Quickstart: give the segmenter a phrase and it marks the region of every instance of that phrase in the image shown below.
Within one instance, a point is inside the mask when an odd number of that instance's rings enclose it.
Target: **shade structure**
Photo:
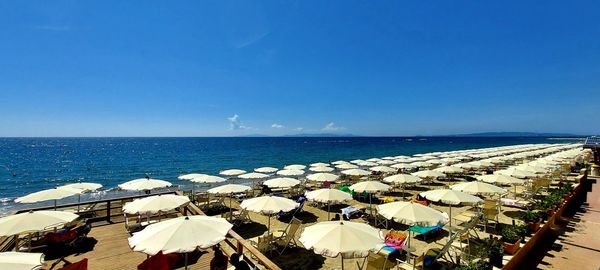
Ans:
[[[169,211],[177,208],[187,204],[190,202],[189,198],[185,196],[170,194],[163,195],[156,195],[134,200],[134,201],[126,203],[123,207],[123,212],[129,214],[152,214]]]
[[[316,174],[311,174],[307,176],[307,179],[312,181],[323,182],[327,181],[328,182],[332,182],[336,181],[339,177],[339,176],[334,174],[328,173],[314,173]]]
[[[340,190],[335,189],[325,188],[307,192],[305,194],[307,200],[312,201],[323,203],[327,203],[327,212],[328,216],[327,218],[329,221],[330,215],[330,205],[340,203],[347,201],[352,200],[352,196],[348,193]]]
[[[252,172],[250,173],[242,174],[238,176],[239,178],[246,179],[261,179],[268,178],[269,176],[269,175],[262,173]]]
[[[145,253],[149,255],[153,255],[161,251],[166,254],[171,253],[186,253],[191,252],[199,248],[205,249],[217,244],[224,240],[226,235],[233,225],[222,218],[212,217],[200,215],[194,216],[184,216],[152,224],[141,231],[135,233],[128,239],[129,245],[133,250]]]
[[[324,166],[318,166],[316,167],[310,167],[309,170],[315,172],[331,172],[335,170],[335,169],[330,167]]]
[[[342,174],[352,176],[366,176],[371,175],[371,172],[365,170],[359,169],[349,169],[341,171]]]
[[[348,161],[338,160],[339,161],[335,161],[331,162],[331,164],[338,165],[342,164],[346,164],[350,163]]]
[[[476,179],[487,183],[506,184],[524,184],[525,180],[520,179],[506,175],[500,174],[491,174],[489,175],[485,175],[477,176]]]
[[[41,268],[44,260],[44,253],[12,252],[0,252],[0,269],[13,270],[33,270]]]
[[[447,176],[443,173],[437,171],[431,170],[422,170],[424,171],[420,171],[413,173],[411,174],[422,178],[438,178]]]
[[[464,172],[465,171],[461,168],[454,166],[445,166],[434,169],[433,170],[433,171],[440,172],[444,174],[456,174]]]
[[[390,166],[390,167],[400,169],[413,169],[417,167],[417,166],[411,164],[405,163],[401,163],[399,164],[395,164]]]
[[[45,201],[52,200],[57,200],[76,195],[81,194],[84,190],[74,188],[62,187],[57,187],[59,188],[54,188],[40,191],[32,193],[22,197],[15,199],[15,202],[20,203],[32,203]]]
[[[9,236],[26,232],[34,232],[39,231],[63,224],[71,222],[78,218],[77,214],[61,211],[32,211],[8,216],[0,218],[0,236]]]
[[[138,191],[142,191],[155,189],[169,187],[173,185],[170,182],[162,180],[147,178],[139,178],[141,179],[136,179],[126,182],[122,184],[118,185],[118,187],[124,190]]]
[[[377,172],[390,173],[398,172],[397,171],[397,169],[385,166],[377,166],[369,168],[369,170]]]
[[[93,191],[95,191],[103,187],[101,184],[95,183],[84,182],[81,182],[77,183],[67,184],[60,187],[68,188],[71,188],[78,189],[82,190],[86,192]]]
[[[264,173],[273,173],[277,171],[278,171],[278,169],[273,167],[262,167],[258,168],[255,168],[254,170],[255,172]]]
[[[247,199],[241,202],[240,207],[246,210],[267,215],[268,215],[268,230],[270,230],[270,223],[271,215],[276,214],[280,212],[287,212],[292,210],[298,207],[299,203],[287,198],[274,196],[262,196],[254,198],[250,199]]]
[[[538,174],[543,174],[548,172],[548,169],[544,168],[545,167],[536,166],[529,164],[523,164],[516,166],[515,169],[532,172]]]
[[[343,164],[339,164],[335,166],[338,169],[346,170],[351,169],[355,169],[359,167],[356,165],[355,165],[348,163],[341,163]]]
[[[278,178],[270,179],[263,182],[263,184],[269,187],[270,188],[290,188],[300,184],[299,180],[292,178],[280,177]]]
[[[299,240],[306,249],[312,250],[317,254],[332,257],[340,255],[343,270],[344,266],[344,258],[358,258],[368,256],[369,252],[377,252],[377,246],[383,244],[383,237],[381,232],[377,229],[367,224],[347,221],[325,221],[305,228],[300,236]]]
[[[229,170],[224,170],[219,172],[220,175],[231,176],[235,176],[240,175],[246,173],[246,171],[245,170],[237,169],[227,169]]]
[[[440,223],[444,223],[448,222],[448,217],[445,213],[418,203],[408,202],[393,202],[389,203],[383,204],[377,206],[378,213],[387,219],[393,220],[399,223],[407,225],[434,226]]]
[[[357,165],[367,167],[378,166],[379,164],[375,162],[365,161],[361,161],[356,163]]]
[[[509,168],[509,169],[502,170],[494,172],[494,174],[499,174],[511,176],[518,178],[530,178],[538,176],[535,173],[528,171],[521,170],[513,168]]]
[[[195,183],[218,183],[227,181],[228,180],[222,177],[204,174],[197,174],[193,177],[192,177],[189,179],[188,180]]]
[[[195,178],[206,176],[206,174],[196,173],[192,173],[188,174],[184,174],[177,177],[179,181],[180,180],[191,180]]]
[[[329,165],[328,163],[316,162],[318,163],[313,163],[309,165],[312,167],[328,167]]]
[[[382,183],[378,181],[362,181],[357,183],[350,186],[349,188],[354,191],[357,192],[375,193],[390,190],[391,187],[389,185]]]
[[[384,178],[383,181],[388,183],[399,184],[399,185],[417,183],[422,181],[422,179],[418,177],[412,175],[406,174],[397,174],[395,175],[389,176]]]
[[[286,169],[285,170],[281,170],[276,173],[276,174],[280,175],[289,176],[296,176],[303,175],[305,172],[302,170],[288,169],[290,170]]]
[[[460,191],[471,194],[482,194],[480,195],[489,194],[503,194],[507,192],[506,190],[497,186],[490,184],[478,181],[473,181],[471,182],[461,183],[450,186],[450,189]]]
[[[295,164],[291,165],[288,165],[283,168],[286,170],[303,170],[307,167],[305,165]]]
[[[449,205],[450,226],[452,222],[452,205],[469,204],[473,204],[482,202],[482,199],[464,192],[448,189],[440,189],[436,190],[430,190],[419,194],[424,197],[428,200],[445,203]]]
[[[227,185],[223,185],[207,190],[208,193],[215,194],[227,194],[240,193],[245,192],[251,189],[249,186],[237,184],[225,184]]]

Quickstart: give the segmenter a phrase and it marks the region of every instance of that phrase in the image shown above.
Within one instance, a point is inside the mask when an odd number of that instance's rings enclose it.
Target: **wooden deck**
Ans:
[[[94,238],[97,242],[92,250],[81,254],[73,255],[66,257],[69,262],[75,262],[88,257],[89,269],[93,270],[97,269],[116,270],[126,270],[137,269],[137,265],[146,260],[146,255],[142,253],[132,251],[129,246],[127,240],[129,236],[125,228],[124,223],[105,225],[93,227],[87,237]],[[197,261],[191,261],[189,269],[208,269],[210,261],[213,257],[210,250],[208,250],[200,256]],[[46,270],[55,261],[57,260],[53,260],[46,263]]]

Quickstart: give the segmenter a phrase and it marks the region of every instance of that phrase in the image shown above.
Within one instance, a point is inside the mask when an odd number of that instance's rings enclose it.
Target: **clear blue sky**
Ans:
[[[334,132],[364,135],[432,135],[494,131],[564,132],[586,134],[600,132],[590,115],[598,114],[600,95],[600,1],[263,1],[0,1],[0,136],[234,136],[246,134],[282,134]]]

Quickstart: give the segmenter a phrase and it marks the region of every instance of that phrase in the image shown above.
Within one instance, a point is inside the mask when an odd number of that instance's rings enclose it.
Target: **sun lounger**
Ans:
[[[428,235],[434,234],[440,231],[441,231],[444,226],[444,224],[438,224],[434,226],[423,226],[415,225],[411,226],[408,230],[416,233],[416,235],[414,236],[421,235],[425,240]]]
[[[297,246],[295,239],[295,235],[299,229],[302,223],[302,221],[294,217],[287,226],[285,230],[278,230],[273,233],[273,239],[276,244],[282,247],[282,249],[278,251],[281,255],[289,245]]]
[[[501,198],[500,200],[502,204],[502,205],[507,206],[523,209],[528,209],[532,204],[531,202],[523,200],[512,199],[508,198]]]
[[[349,219],[358,217],[358,216],[363,214],[365,208],[359,205],[360,206],[349,206],[341,209],[341,211],[342,215],[345,220],[349,220]]]

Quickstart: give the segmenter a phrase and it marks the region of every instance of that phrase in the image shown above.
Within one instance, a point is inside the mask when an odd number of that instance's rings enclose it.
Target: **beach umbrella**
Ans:
[[[404,188],[406,184],[411,184],[420,182],[423,180],[420,178],[412,175],[406,174],[398,174],[390,176],[384,178],[383,181],[389,183],[398,185],[402,186],[402,192],[404,198]]]
[[[319,167],[310,167],[309,170],[315,172],[330,172],[334,171],[334,168],[322,166],[317,166]]]
[[[300,184],[300,181],[296,179],[292,178],[291,178],[279,177],[281,178],[276,178],[267,180],[262,183],[270,188],[290,188]]]
[[[359,169],[349,169],[341,171],[342,174],[352,176],[366,176],[371,175],[371,172],[365,170]]]
[[[136,179],[118,185],[118,187],[124,190],[137,191],[146,191],[154,189],[163,188],[172,186],[173,185],[169,182],[162,180],[147,178],[142,178]]]
[[[279,169],[272,167],[262,167],[254,169],[254,171],[261,173],[273,173],[277,171]]]
[[[281,170],[276,173],[276,174],[286,176],[297,176],[301,175],[305,173],[303,170],[299,170],[291,169],[290,170],[286,169],[285,170]]]
[[[244,179],[261,179],[268,178],[269,176],[269,175],[262,173],[252,172],[250,173],[242,174],[238,176],[239,178]]]
[[[357,165],[367,167],[378,166],[379,164],[374,162],[366,161],[363,161],[356,163]]]
[[[455,164],[451,166],[457,167],[463,169],[469,170],[478,168],[479,166],[476,165],[471,163],[458,163],[460,164]]]
[[[412,173],[412,175],[423,178],[437,178],[443,177],[447,176],[443,173],[437,171],[431,170],[422,170],[424,171],[420,171]]]
[[[338,169],[346,170],[351,169],[355,169],[359,167],[356,165],[355,165],[348,163],[343,163],[345,164],[336,165],[335,167]]]
[[[508,168],[510,169],[500,170],[493,173],[495,174],[499,174],[511,176],[518,178],[530,178],[538,176],[534,173],[529,171],[521,170],[514,168]]]
[[[84,191],[85,192],[95,191],[103,187],[101,184],[95,183],[83,182],[79,182],[77,183],[67,184],[60,187],[68,188],[79,189]]]
[[[428,226],[433,226],[442,223],[446,223],[449,217],[442,212],[418,203],[408,202],[392,202],[383,204],[377,206],[378,213],[387,219],[393,220],[399,223],[411,226],[413,225]]]
[[[187,253],[197,250],[197,248],[206,249],[219,243],[225,239],[227,234],[233,225],[222,218],[212,217],[201,215],[183,216],[167,220],[149,225],[141,231],[134,233],[128,240],[129,246],[135,251],[142,252],[150,255],[154,255],[161,251],[165,254],[172,253],[186,253],[185,264],[187,270]]]
[[[220,175],[231,176],[235,176],[240,175],[246,173],[246,171],[245,170],[237,169],[227,169],[229,170],[224,170],[219,172]]]
[[[341,160],[339,160],[337,161],[331,162],[331,164],[335,165],[348,164],[349,162]]]
[[[313,163],[309,165],[312,167],[326,167],[330,165],[327,163],[317,162],[319,163]]]
[[[342,269],[344,269],[344,258],[359,258],[368,256],[369,252],[377,252],[380,245],[384,242],[382,234],[379,230],[367,224],[363,223],[344,221],[324,221],[305,228],[300,236],[299,240],[307,250],[312,249],[315,253],[329,257],[336,257],[339,255],[341,259]]]
[[[286,170],[303,170],[307,167],[304,165],[294,164],[292,165],[288,165],[283,168]]]
[[[408,163],[401,163],[399,164],[395,164],[390,166],[390,167],[398,169],[413,169],[418,167]]]
[[[481,175],[476,177],[476,179],[487,183],[506,184],[514,185],[515,184],[524,184],[525,180],[520,179],[506,175],[500,174],[490,174],[488,175]]]
[[[377,172],[388,173],[393,173],[397,172],[397,169],[385,166],[377,166],[369,168],[369,170]]]
[[[420,193],[420,196],[424,197],[428,200],[436,202],[441,202],[449,205],[450,225],[451,227],[452,209],[452,205],[469,204],[473,204],[482,202],[483,200],[478,197],[469,194],[464,192],[448,189],[438,189],[436,190],[432,190]]]
[[[201,177],[206,176],[206,174],[194,173],[189,173],[191,174],[186,174],[178,176],[178,180],[192,180],[192,179]]]
[[[166,194],[162,195],[156,195],[134,200],[125,204],[122,209],[124,213],[131,214],[152,214],[169,211],[175,209],[184,205],[189,204],[190,200],[187,196],[178,195],[170,194]]]
[[[195,184],[198,183],[207,183],[209,184],[214,183],[218,183],[226,181],[227,179],[217,176],[195,173],[191,173],[193,174],[188,174],[179,176],[178,179],[181,180],[188,180],[192,182],[193,182],[192,187],[192,196],[196,195],[195,194]]]
[[[238,193],[242,193],[250,190],[251,189],[249,186],[237,184],[228,184],[220,186],[207,190],[208,194],[212,194],[227,195],[229,198],[229,203],[230,215],[231,217],[232,207],[232,195]],[[210,198],[208,198],[209,200],[210,202]]]
[[[471,181],[473,182],[468,182],[451,185],[450,189],[464,192],[475,195],[482,194],[480,195],[489,194],[501,194],[506,193],[506,190],[497,186],[490,184],[478,181]]]
[[[396,163],[395,161],[389,160],[380,160],[382,161],[378,161],[375,163],[382,165],[391,165]]]
[[[534,166],[530,164],[522,164],[515,167],[513,168],[520,170],[532,172],[538,174],[543,174],[548,172],[548,169],[542,167],[536,166]]]
[[[461,168],[454,166],[442,166],[444,167],[439,167],[435,169],[433,169],[433,171],[440,172],[444,174],[456,174],[464,172],[465,171]]]
[[[287,198],[275,196],[263,196],[249,199],[247,199],[241,202],[240,207],[246,210],[254,212],[263,214],[268,216],[268,230],[270,230],[270,223],[271,215],[276,214],[280,212],[288,212],[293,210],[299,207],[299,203]]]
[[[80,189],[64,187],[55,188],[44,190],[32,193],[15,199],[15,202],[20,203],[33,203],[51,200],[55,201],[54,202],[54,208],[56,209],[57,204],[57,200],[76,195],[80,194],[84,192],[84,190]]]
[[[44,253],[12,252],[0,252],[0,269],[13,270],[32,270],[41,269],[42,265],[44,261]]]
[[[9,236],[19,234],[25,232],[32,232],[44,230],[53,226],[58,226],[59,224],[63,224],[71,222],[78,218],[78,215],[73,213],[61,211],[33,211],[7,216],[0,218],[0,236]]]
[[[333,204],[340,203],[350,200],[352,200],[352,196],[348,193],[340,190],[328,188],[319,189],[312,191],[306,192],[305,195],[307,200],[312,201],[323,203],[327,203],[328,211],[328,215],[327,219],[329,220],[330,216],[330,204],[333,203]]]
[[[350,186],[349,189],[354,191],[355,192],[364,192],[369,194],[369,205],[370,213],[372,216],[372,194],[374,193],[386,191],[390,190],[391,187],[389,185],[376,181],[364,181],[357,183]]]
[[[339,176],[334,174],[328,173],[315,173],[313,174],[309,174],[307,177],[308,180],[320,182],[332,182],[336,181],[339,177]]]

